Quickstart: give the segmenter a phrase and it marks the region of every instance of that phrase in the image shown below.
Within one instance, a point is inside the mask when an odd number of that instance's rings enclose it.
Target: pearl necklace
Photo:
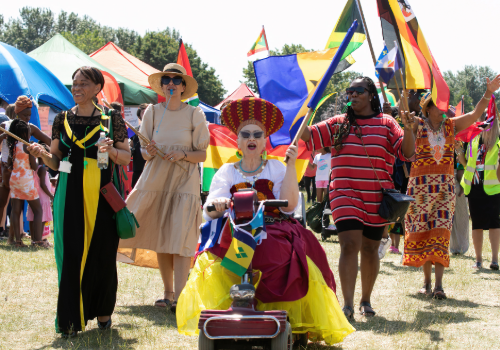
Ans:
[[[239,167],[236,167],[237,170],[244,179],[246,183],[247,182],[251,183],[253,189],[255,183],[263,172],[267,163],[267,159],[266,162],[262,161],[260,166],[256,170],[251,172],[247,172],[242,169],[242,161],[239,162]],[[255,172],[259,170],[259,168],[262,169],[260,173],[252,176],[248,176],[244,174],[246,173],[250,173]],[[251,178],[251,180],[248,179]]]

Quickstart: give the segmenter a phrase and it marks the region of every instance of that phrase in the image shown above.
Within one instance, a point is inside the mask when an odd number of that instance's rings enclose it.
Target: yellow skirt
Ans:
[[[306,296],[296,301],[290,302],[258,303],[257,307],[258,311],[279,310],[287,310],[293,333],[304,333],[309,332],[309,340],[314,341],[324,341],[330,345],[341,342],[344,338],[355,330],[347,320],[339,305],[336,295],[326,284],[320,271],[314,263],[307,257],[309,273],[309,289]],[[198,257],[189,279],[178,300],[176,315],[179,333],[186,335],[195,335],[199,334],[198,323],[201,311],[209,309],[214,310],[224,310],[229,308],[232,302],[229,292],[231,286],[240,283],[240,277],[221,266],[221,259],[206,251]]]

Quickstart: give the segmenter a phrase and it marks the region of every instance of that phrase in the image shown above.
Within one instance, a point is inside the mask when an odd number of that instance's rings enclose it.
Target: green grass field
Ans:
[[[54,332],[54,324],[57,295],[57,276],[53,250],[34,249],[30,248],[16,249],[1,241],[0,246],[0,349],[197,349],[197,338],[177,334],[175,315],[152,306],[155,300],[162,295],[162,284],[158,271],[118,263],[119,284],[118,297],[111,331],[100,332],[95,321],[89,322],[86,332],[66,341]],[[440,301],[419,297],[416,293],[423,283],[422,273],[420,269],[404,267],[400,264],[400,256],[389,254],[381,261],[381,269],[371,303],[378,313],[376,317],[366,320],[357,314],[354,326],[358,330],[335,347],[328,347],[323,344],[309,344],[309,349],[500,349],[500,273],[487,268],[477,271],[470,269],[474,261],[471,241],[471,247],[465,256],[452,257],[451,266],[445,272],[444,287],[449,299]],[[339,244],[329,241],[322,243],[338,283],[338,268]],[[485,233],[484,252],[484,265],[489,267],[490,251],[488,237]],[[342,294],[338,286],[338,296],[342,306]],[[361,286],[358,279],[357,292]]]

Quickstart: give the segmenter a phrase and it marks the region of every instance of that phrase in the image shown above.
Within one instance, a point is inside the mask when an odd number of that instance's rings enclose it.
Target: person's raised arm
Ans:
[[[49,136],[39,129],[36,125],[30,124],[31,133],[35,138],[48,145],[49,147],[51,144],[51,140]]]
[[[310,127],[306,127],[303,132],[300,138],[304,141],[307,142],[310,140],[311,136],[311,132],[309,128]]]
[[[286,157],[288,157],[288,160],[286,164],[286,170],[285,175],[283,181],[281,185],[280,194],[280,200],[288,200],[288,207],[284,208],[281,208],[283,212],[290,212],[294,210],[298,203],[299,195],[299,190],[296,170],[295,165],[298,154],[298,147],[294,145],[290,145],[286,152]]]
[[[498,75],[491,81],[486,77],[487,88],[485,93],[482,98],[478,103],[473,111],[465,114],[461,116],[453,118],[455,121],[455,128],[457,133],[464,130],[477,121],[487,107],[492,95],[496,91],[500,88],[500,75]]]

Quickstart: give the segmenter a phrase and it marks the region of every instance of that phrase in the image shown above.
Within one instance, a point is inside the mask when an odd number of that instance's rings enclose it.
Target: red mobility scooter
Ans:
[[[252,263],[241,279],[241,283],[231,287],[229,293],[233,301],[231,307],[227,310],[203,310],[199,320],[199,350],[232,349],[250,349],[291,350],[294,342],[291,326],[287,319],[287,311],[282,310],[268,311],[260,311],[256,310],[255,288],[253,284]],[[256,191],[252,189],[243,189],[234,194],[232,203],[236,225],[247,223],[251,221],[260,203],[257,199]],[[275,207],[288,207],[288,200],[266,200],[263,205]],[[307,334],[297,336],[298,343],[307,345]],[[206,207],[208,211],[215,211],[214,205]]]

